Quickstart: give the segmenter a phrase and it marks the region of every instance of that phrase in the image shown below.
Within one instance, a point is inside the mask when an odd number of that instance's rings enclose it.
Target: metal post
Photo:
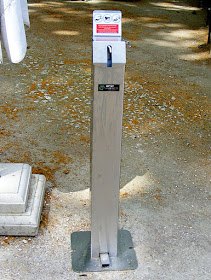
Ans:
[[[119,231],[118,227],[119,207],[119,191],[121,150],[122,128],[124,81],[126,58],[126,44],[121,37],[121,11],[93,11],[93,58],[92,62],[93,84],[92,118],[91,153],[91,199],[92,203],[91,210],[91,232],[77,233],[72,234],[72,261],[74,271],[88,271],[117,270],[134,269],[138,266],[131,236],[128,231]],[[82,247],[86,254],[82,252]]]
[[[123,104],[123,99],[124,65],[113,65],[112,69],[105,67],[94,65],[93,77],[94,81],[93,116],[92,147],[92,177],[91,181],[92,189],[91,193],[92,201],[92,222],[91,247],[92,257],[98,257],[102,253],[109,253],[110,256],[115,257],[117,256],[117,245],[118,223],[120,165],[121,157],[121,144],[122,126]],[[110,85],[118,84],[120,87],[118,91],[105,91],[99,90],[99,85],[98,81],[105,85]]]

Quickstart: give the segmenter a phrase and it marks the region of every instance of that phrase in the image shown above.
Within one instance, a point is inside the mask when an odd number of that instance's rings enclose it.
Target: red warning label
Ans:
[[[118,24],[97,24],[97,33],[118,33]]]

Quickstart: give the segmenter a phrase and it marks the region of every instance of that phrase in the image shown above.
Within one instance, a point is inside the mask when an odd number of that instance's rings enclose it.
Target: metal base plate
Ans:
[[[132,238],[130,232],[126,230],[119,230],[118,235],[118,257],[110,257],[110,265],[104,267],[101,265],[100,258],[91,258],[91,231],[83,232],[75,232],[71,234],[72,263],[72,267],[73,271],[80,272],[108,271],[123,270],[135,270],[138,266],[136,255],[133,245]]]

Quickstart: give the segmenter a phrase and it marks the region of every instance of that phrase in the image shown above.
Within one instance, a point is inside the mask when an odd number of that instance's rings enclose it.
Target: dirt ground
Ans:
[[[207,40],[206,13],[198,5],[198,1],[179,0],[111,1],[48,1],[28,0],[31,26],[27,33],[28,50],[25,59],[19,64],[11,64],[4,55],[4,64],[0,66],[0,162],[21,162],[31,164],[34,173],[45,174],[47,181],[47,187],[39,234],[35,237],[0,237],[0,279],[113,279],[168,280],[209,280],[211,276],[211,250],[210,235],[211,229],[210,141],[210,100],[211,62]],[[120,205],[120,228],[129,230],[132,235],[139,266],[133,271],[89,273],[76,273],[72,271],[71,262],[70,233],[90,230],[90,202],[89,187],[91,85],[91,55],[92,11],[97,9],[121,10],[123,15],[123,38],[131,42],[127,52],[124,105]]]

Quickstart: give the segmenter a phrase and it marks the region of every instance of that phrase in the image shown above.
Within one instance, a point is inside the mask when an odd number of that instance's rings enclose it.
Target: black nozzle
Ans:
[[[112,46],[108,45],[110,46],[107,46],[107,67],[112,67]]]

